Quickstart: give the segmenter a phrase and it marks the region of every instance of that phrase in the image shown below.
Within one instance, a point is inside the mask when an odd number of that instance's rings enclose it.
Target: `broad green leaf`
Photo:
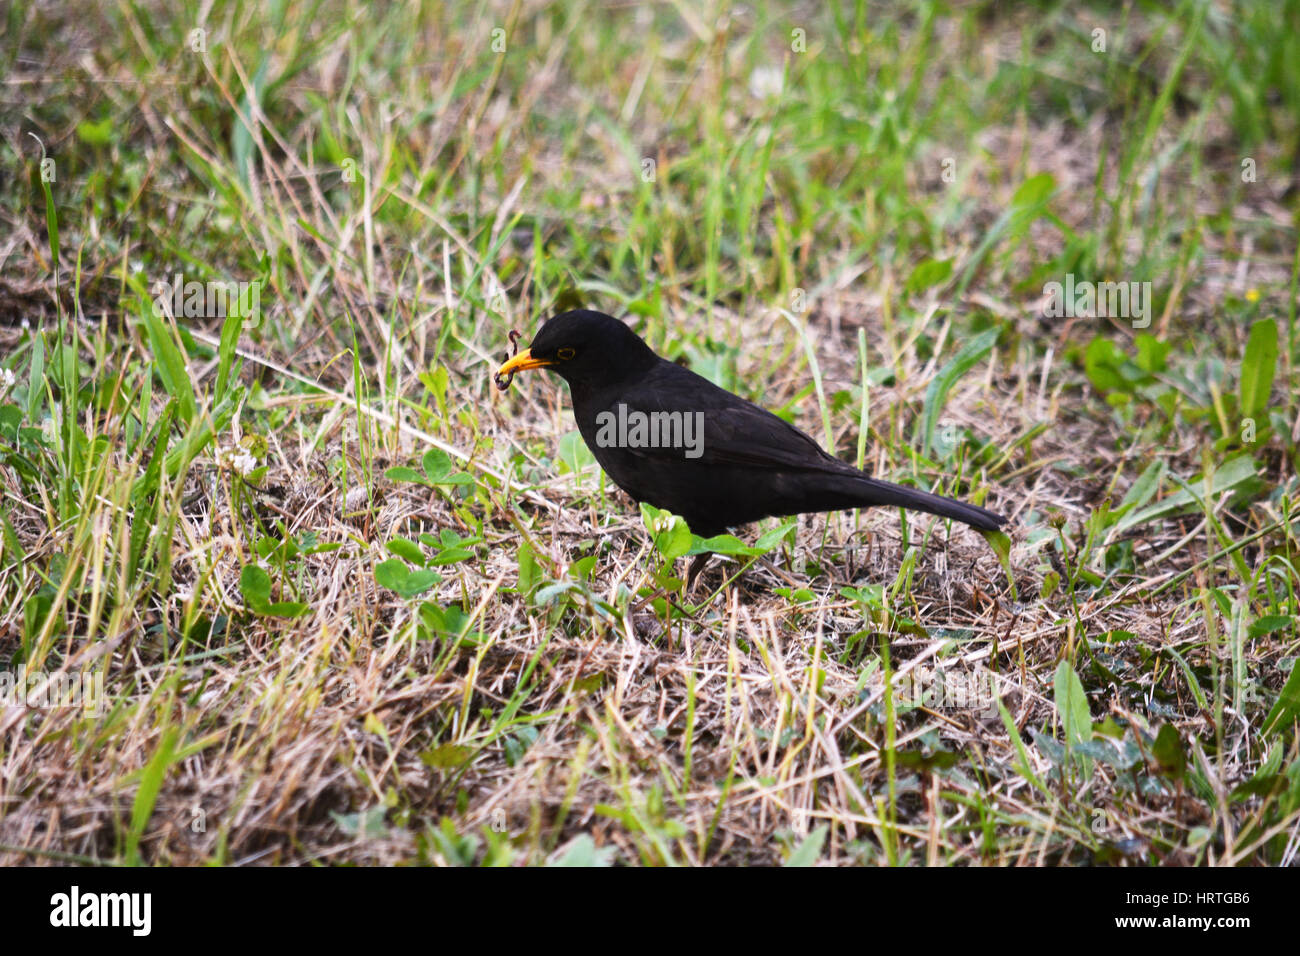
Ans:
[[[450,456],[440,449],[435,448],[425,453],[421,462],[426,477],[425,484],[436,485],[460,485],[473,483],[473,477],[465,472],[452,472],[454,465]],[[412,480],[406,477],[401,480]]]
[[[1267,615],[1260,617],[1250,625],[1249,632],[1252,637],[1258,637],[1284,630],[1294,626],[1295,618],[1289,615]]]
[[[260,614],[273,617],[294,618],[304,615],[309,611],[309,606],[301,602],[275,602],[255,609]]]
[[[1136,335],[1135,344],[1137,353],[1136,360],[1137,366],[1145,372],[1151,374],[1163,371],[1166,366],[1166,358],[1172,346],[1152,335],[1145,333]]]
[[[386,470],[385,475],[388,480],[399,483],[403,482],[416,483],[426,485],[430,483],[425,476],[409,467],[403,466],[394,466]]]
[[[1011,206],[1013,210],[1032,211],[1043,205],[1055,193],[1056,185],[1053,175],[1044,171],[1025,180],[1013,195]]]
[[[691,549],[692,537],[689,527],[684,519],[669,512],[656,509],[642,502],[641,507],[644,525],[651,534],[655,548],[666,561],[670,562],[686,554]]]
[[[1003,565],[1009,565],[1011,544],[1010,538],[1005,532],[997,531],[980,531],[982,535],[992,548]]]
[[[946,750],[939,750],[932,752],[927,752],[922,749],[897,750],[895,757],[898,766],[927,773],[931,773],[937,770],[946,770],[956,766],[960,759],[960,755],[954,752]]]
[[[426,592],[442,582],[443,578],[439,573],[430,569],[421,569],[408,574],[403,589],[398,592],[404,597],[414,597]]]
[[[468,549],[457,547],[453,547],[441,551],[428,561],[429,566],[439,566],[451,564],[466,560],[474,557],[474,553]]]
[[[225,318],[222,328],[218,350],[218,368],[214,396],[217,402],[226,397],[227,387],[244,321],[241,310],[235,309]],[[235,373],[239,374],[236,366]]]
[[[394,557],[375,566],[375,581],[382,586],[394,591],[403,597],[414,597],[429,590],[443,580],[440,574],[430,569],[411,571],[403,561]]]
[[[971,339],[958,352],[936,375],[928,384],[925,395],[921,423],[921,441],[923,453],[928,455],[933,453],[933,434],[938,419],[946,403],[948,395],[952,388],[969,370],[989,353],[998,337],[998,329],[989,329]]]
[[[112,116],[106,116],[98,122],[85,121],[78,124],[77,129],[77,136],[83,142],[91,146],[105,146],[111,142],[114,123]]]
[[[250,605],[255,607],[264,606],[270,599],[272,583],[268,572],[259,566],[252,564],[243,566],[240,576],[240,590]]]
[[[1263,724],[1265,734],[1275,735],[1292,728],[1300,715],[1300,663],[1295,663],[1292,668],[1279,697],[1270,710]]]
[[[578,429],[567,433],[561,437],[558,445],[560,458],[569,472],[576,473],[595,463],[595,459]]]
[[[1067,661],[1062,660],[1058,666],[1054,679],[1054,691],[1056,708],[1061,719],[1066,743],[1071,747],[1091,739],[1092,733],[1091,718],[1086,696],[1080,679]]]
[[[475,748],[469,746],[447,743],[422,751],[419,755],[419,759],[428,767],[438,769],[448,769],[457,768],[473,757],[476,752]]]
[[[1112,536],[1129,528],[1171,515],[1195,503],[1196,499],[1205,497],[1206,484],[1203,478],[1190,490],[1182,489],[1148,507],[1128,513],[1115,524]],[[1242,455],[1225,463],[1214,472],[1211,487],[1215,495],[1244,483],[1256,475],[1256,464],[1250,456]]]
[[[534,550],[527,542],[523,542],[518,546],[517,561],[519,570],[517,588],[520,594],[526,595],[530,594],[539,582],[542,576]]]
[[[1155,494],[1166,471],[1167,467],[1163,459],[1156,459],[1146,468],[1126,493],[1115,513],[1118,517],[1135,508],[1139,508],[1145,506]]]
[[[422,466],[426,476],[431,481],[437,481],[448,475],[452,468],[452,463],[448,454],[439,449],[431,449],[422,456]]]
[[[577,867],[586,868],[611,866],[617,849],[612,846],[597,848],[589,834],[581,834],[574,839],[560,856],[545,865],[556,867]]]
[[[1180,736],[1176,728],[1171,724],[1163,724],[1151,749],[1162,773],[1175,778],[1181,777],[1186,767],[1186,756]]]
[[[1253,324],[1246,346],[1241,369],[1240,392],[1240,412],[1243,418],[1261,419],[1266,413],[1278,355],[1278,336],[1276,326],[1272,319],[1263,319]]]
[[[27,399],[27,417],[30,422],[37,422],[41,420],[40,413],[45,396],[45,344],[43,335],[34,335],[32,341],[32,352]]]
[[[928,259],[921,262],[911,273],[905,283],[905,289],[908,293],[915,294],[941,284],[949,278],[953,270],[953,263],[951,259],[945,260],[938,260]]]
[[[793,519],[785,522],[775,528],[770,529],[762,534],[755,543],[754,547],[759,549],[760,553],[766,554],[775,548],[797,524],[797,520]]]
[[[425,557],[421,548],[414,542],[404,538],[395,538],[386,543],[387,550],[391,553],[405,559],[414,565],[421,566],[425,565]]]
[[[1089,380],[1097,391],[1104,394],[1114,391],[1127,389],[1127,383],[1119,371],[1125,360],[1125,356],[1115,343],[1104,337],[1098,336],[1092,340],[1085,352],[1085,372]]]
[[[692,546],[687,554],[692,555],[709,552],[717,554],[741,556],[757,556],[766,552],[762,549],[745,544],[741,540],[730,534],[722,534],[707,538],[694,537]]]
[[[820,857],[823,849],[828,832],[827,824],[821,824],[814,829],[800,844],[785,863],[785,867],[812,867]]]

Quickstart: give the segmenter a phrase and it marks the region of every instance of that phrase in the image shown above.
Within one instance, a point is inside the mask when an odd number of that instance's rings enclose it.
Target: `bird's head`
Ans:
[[[571,386],[577,383],[592,386],[620,380],[654,364],[657,360],[655,354],[631,329],[614,317],[592,310],[576,310],[560,314],[547,321],[537,333],[529,347],[510,358],[497,371],[495,377],[499,386],[516,372],[538,368],[547,368],[562,376]]]

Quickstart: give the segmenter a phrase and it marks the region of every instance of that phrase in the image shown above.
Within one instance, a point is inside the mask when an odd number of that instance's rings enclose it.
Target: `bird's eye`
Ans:
[[[557,357],[562,360],[569,360],[573,358],[576,353],[574,349],[566,347],[557,350]]]

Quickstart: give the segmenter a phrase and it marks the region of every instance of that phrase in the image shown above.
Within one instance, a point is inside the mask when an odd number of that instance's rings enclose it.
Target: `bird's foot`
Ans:
[[[694,556],[689,564],[685,580],[685,594],[690,595],[692,588],[692,584],[703,570],[712,556],[708,551]]]

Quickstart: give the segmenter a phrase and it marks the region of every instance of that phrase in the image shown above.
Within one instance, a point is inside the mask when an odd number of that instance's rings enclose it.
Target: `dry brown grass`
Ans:
[[[708,170],[709,151],[681,146],[682,115],[732,136],[771,116],[718,78],[726,70],[688,35],[663,48],[661,73],[602,54],[601,31],[554,25],[531,3],[489,11],[552,37],[527,51],[534,82],[512,87],[518,66],[486,67],[476,58],[494,19],[449,38],[422,17],[384,19],[416,37],[384,63],[424,62],[432,72],[366,69],[345,130],[312,97],[337,87],[351,56],[347,33],[304,29],[276,52],[287,83],[252,141],[256,176],[243,185],[228,146],[255,50],[246,37],[197,64],[129,32],[123,58],[92,57],[57,88],[72,103],[92,87],[131,127],[69,179],[125,159],[154,184],[133,198],[143,229],[102,238],[85,207],[62,206],[61,285],[54,287],[41,207],[15,217],[0,293],[0,342],[17,356],[60,312],[83,310],[79,348],[93,382],[121,373],[126,395],[150,378],[156,353],[133,311],[122,264],[143,255],[161,275],[180,244],[209,267],[246,276],[261,251],[274,251],[264,327],[240,341],[249,395],[237,421],[157,492],[171,553],[132,580],[130,534],[141,505],[129,497],[150,456],[127,450],[131,401],[83,410],[83,428],[106,437],[110,466],[86,481],[82,507],[66,522],[54,491],[38,497],[13,463],[0,464],[4,511],[22,560],[7,546],[0,576],[0,660],[29,646],[31,601],[47,587],[53,605],[35,630],[42,674],[103,669],[106,709],[0,708],[0,864],[126,861],[185,864],[550,862],[586,847],[620,863],[767,864],[782,862],[825,824],[824,863],[1294,863],[1299,818],[1284,789],[1232,796],[1270,758],[1295,767],[1295,736],[1264,737],[1260,726],[1297,648],[1295,628],[1238,643],[1211,590],[1246,587],[1221,535],[1228,528],[1252,572],[1296,543],[1277,498],[1216,496],[1211,513],[1161,519],[1129,532],[1136,570],[1101,587],[1042,594],[1045,580],[1083,552],[1100,568],[1085,525],[1104,499],[1118,502],[1152,459],[1191,481],[1215,443],[1205,419],[1184,419],[1157,445],[1158,406],[1139,400],[1118,414],[1087,384],[1078,354],[1097,324],[1044,322],[1024,278],[1068,247],[1066,231],[1045,218],[987,262],[966,294],[910,299],[900,288],[926,249],[873,258],[891,196],[867,196],[867,237],[842,238],[857,192],[774,249],[796,199],[764,202],[753,227],[761,246],[725,256],[714,301],[700,224],[710,193],[675,181],[646,215],[617,135],[584,110],[619,117],[640,83],[641,135],[678,131],[657,153],[665,182],[675,162]],[[911,457],[926,387],[978,322],[1002,327],[998,348],[949,394],[942,421],[974,434],[966,479],[1013,522],[1009,568],[973,531],[885,511],[801,518],[795,539],[747,568],[719,558],[672,615],[650,601],[657,562],[634,505],[591,470],[560,474],[558,439],[573,428],[562,390],[539,377],[498,396],[488,374],[511,326],[527,331],[572,276],[588,299],[609,302],[626,273],[589,248],[640,230],[662,299],[647,327],[656,345],[705,357],[732,344],[736,387],[821,437],[821,418],[800,339],[782,315],[787,270],[814,294],[805,323],[828,395],[851,393],[832,417],[836,449],[852,458],[858,439],[858,329],[866,331],[868,366],[891,374],[869,388],[868,468],[948,484],[955,478]],[[970,133],[984,164],[963,182],[943,252],[960,273],[1025,176],[1049,171],[1063,189],[1052,210],[1070,230],[1104,236],[1112,222],[1090,190],[1109,150],[1102,196],[1132,189],[1118,174],[1122,120],[1099,109],[1082,129],[1062,117],[991,114]],[[1236,363],[1248,329],[1225,320],[1225,297],[1253,290],[1281,315],[1295,251],[1266,238],[1292,228],[1284,183],[1241,199],[1249,237],[1205,227],[1194,262],[1171,257],[1153,333],[1174,343],[1178,372],[1195,375],[1200,349]],[[1053,681],[1062,660],[1082,675],[1094,723],[1109,719],[1139,756],[1128,770],[1100,763],[1063,771],[1048,742],[1062,734]],[[403,599],[374,579],[392,539],[448,530],[482,539],[420,599]],[[278,596],[308,603],[300,618],[259,615],[239,586],[260,538],[308,534],[339,549],[304,555],[273,576]],[[477,477],[469,492],[390,481],[384,469],[411,463],[432,445],[448,451]],[[1003,706],[909,706],[906,688],[934,673],[996,687]],[[203,414],[212,415],[220,323],[195,323],[190,372]],[[311,150],[324,129],[356,140],[368,177],[352,190]],[[836,146],[795,145],[764,185],[775,190],[800,167],[834,180]],[[1181,203],[1195,170],[1179,165],[1148,197],[1161,210],[1218,215],[1213,198]],[[420,635],[419,604],[463,608],[465,639]],[[248,485],[229,464],[245,433],[266,440],[266,476]],[[531,546],[542,580],[570,585],[546,601],[519,591],[521,541]],[[1151,740],[1164,723],[1176,728],[1190,764],[1182,777],[1161,766]],[[1294,480],[1292,444],[1280,439],[1259,454],[1271,487]],[[953,55],[990,84],[1006,37],[991,34],[984,49]],[[440,365],[450,377],[445,415],[417,376]],[[1249,710],[1226,674],[1243,664],[1255,681]],[[872,584],[889,592],[876,610],[840,591]],[[1121,257],[1144,251],[1136,227],[1115,240]],[[1225,118],[1208,106],[1207,139],[1226,139]],[[909,187],[923,192],[933,169],[909,164]],[[133,825],[152,766],[160,789]],[[51,86],[52,50],[27,82]],[[604,86],[573,60],[610,64]],[[155,380],[149,411],[159,416],[170,397]],[[921,54],[906,23],[900,62]],[[1172,117],[1155,150],[1187,131]],[[938,222],[947,199],[918,200]],[[485,308],[494,288],[505,289],[504,311]],[[69,287],[83,243],[82,287]],[[572,566],[594,555],[589,580]],[[983,442],[1007,454],[974,458]],[[85,117],[69,108],[63,135]]]

